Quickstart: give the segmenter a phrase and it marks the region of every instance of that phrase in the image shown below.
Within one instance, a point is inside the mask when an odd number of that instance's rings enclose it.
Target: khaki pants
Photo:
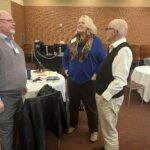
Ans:
[[[123,102],[124,96],[122,96],[118,98],[114,98],[109,101],[106,100],[101,96],[97,94],[96,95],[96,100],[98,111],[99,121],[101,128],[104,140],[104,146],[105,150],[119,150],[119,143],[118,136],[118,132],[116,128],[118,118],[118,114],[121,106]]]

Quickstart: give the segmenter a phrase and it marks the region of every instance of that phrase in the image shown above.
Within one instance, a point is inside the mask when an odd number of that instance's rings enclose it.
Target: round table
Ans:
[[[137,66],[139,67],[135,67],[131,76],[131,80],[132,80],[137,83],[141,84],[145,86],[144,92],[142,94],[142,91],[139,91],[140,95],[142,96],[144,101],[147,102],[149,102],[150,100],[150,66]]]
[[[48,71],[39,72],[34,70],[32,70],[31,73],[31,80],[27,80],[27,92],[23,97],[24,100],[28,98],[36,97],[37,94],[40,89],[46,84],[50,85],[51,86],[58,91],[60,91],[62,94],[63,100],[65,103],[66,99],[66,91],[65,80],[64,76],[63,76],[60,74],[56,72]],[[53,77],[57,77],[60,79],[56,80],[47,80],[48,76],[49,77],[53,79]],[[37,78],[39,78],[41,79],[36,81]]]

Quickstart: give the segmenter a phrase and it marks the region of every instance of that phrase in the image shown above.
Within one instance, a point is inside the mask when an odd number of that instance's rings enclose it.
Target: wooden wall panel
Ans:
[[[14,36],[15,39],[17,43],[21,46],[25,43],[26,43],[25,26],[24,11],[24,6],[18,4],[14,2],[11,2],[11,9],[12,15],[15,21],[16,25],[16,32]]]
[[[46,44],[52,44],[57,43],[61,41],[67,42],[73,35],[76,29],[77,22],[79,18],[82,14],[86,14],[92,17],[98,29],[98,34],[101,38],[104,43],[105,41],[105,32],[104,30],[107,25],[109,21],[115,18],[124,18],[128,22],[129,28],[128,37],[128,41],[133,44],[149,44],[150,36],[150,8],[148,7],[89,7],[78,7],[56,6],[26,6],[22,7],[12,3],[13,15],[17,21],[16,24],[17,35],[15,36],[17,40],[21,44],[20,36],[25,33],[26,43],[33,43],[37,39],[41,40]],[[25,31],[23,30],[25,26]],[[20,15],[21,13],[21,17],[19,17]]]
[[[130,43],[139,44],[148,43],[149,45],[150,35],[150,29],[149,31],[150,25],[150,8],[138,7],[140,8],[132,7],[90,7],[92,8],[86,7],[51,7],[39,7],[27,6],[26,5],[25,10],[26,33],[28,43],[32,43],[35,39],[39,39],[46,43],[47,44],[51,44],[59,42],[61,40],[67,42],[70,37],[74,34],[76,27],[77,22],[79,17],[83,14],[86,14],[92,17],[94,21],[98,28],[98,34],[101,38],[104,42],[105,40],[105,33],[104,29],[107,25],[109,21],[115,18],[124,18],[128,23],[129,27],[128,40]],[[62,27],[59,25],[62,24]]]

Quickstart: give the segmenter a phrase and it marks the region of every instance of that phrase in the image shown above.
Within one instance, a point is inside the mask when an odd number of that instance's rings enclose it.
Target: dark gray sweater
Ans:
[[[18,91],[22,90],[26,85],[26,77],[25,70],[26,72],[25,63],[24,54],[22,49],[13,41],[14,46],[19,50],[19,54],[16,54],[13,49],[8,46],[4,39],[0,38],[0,92],[1,94],[6,93],[15,93]]]

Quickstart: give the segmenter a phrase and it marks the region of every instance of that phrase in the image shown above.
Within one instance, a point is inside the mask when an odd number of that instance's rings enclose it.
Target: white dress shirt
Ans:
[[[109,101],[113,96],[123,89],[123,87],[127,85],[127,80],[129,73],[132,62],[133,59],[131,49],[127,47],[123,47],[118,53],[114,59],[113,63],[112,64],[112,74],[114,78],[114,80],[110,82],[109,86],[107,88],[102,94],[102,95],[105,99]],[[119,45],[124,42],[126,42],[126,38],[123,38],[119,40],[110,45],[110,53],[112,49],[117,47]]]
[[[15,43],[13,39],[13,35],[10,39],[10,37],[8,37],[2,33],[0,33],[0,39],[3,39],[8,46],[13,49],[16,54],[19,54],[19,50],[16,48]]]

